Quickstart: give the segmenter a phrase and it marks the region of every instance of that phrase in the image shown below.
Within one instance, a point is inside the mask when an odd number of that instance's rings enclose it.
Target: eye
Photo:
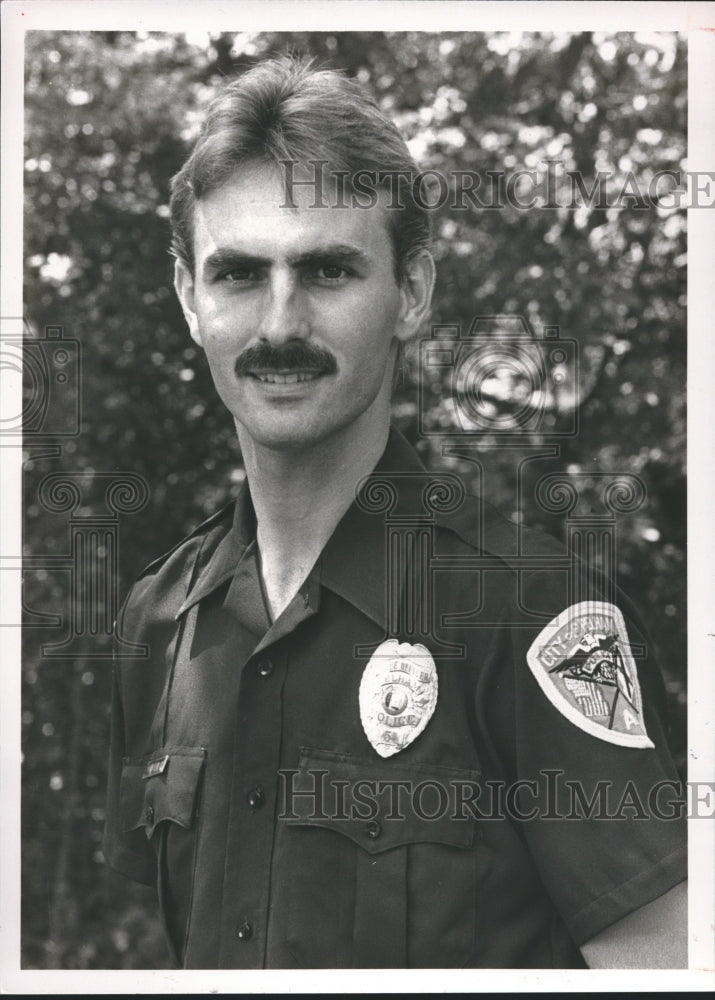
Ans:
[[[325,283],[330,284],[338,283],[348,277],[350,273],[347,268],[339,264],[326,263],[315,268],[313,274],[316,279]]]
[[[219,275],[218,280],[230,283],[242,283],[257,280],[259,276],[255,269],[248,267],[235,267]]]

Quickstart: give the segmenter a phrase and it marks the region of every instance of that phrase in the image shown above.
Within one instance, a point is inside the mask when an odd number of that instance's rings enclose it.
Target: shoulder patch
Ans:
[[[602,740],[622,746],[640,748],[654,747],[646,732],[643,717],[640,687],[623,616],[620,610],[610,603],[590,601],[570,606],[548,624],[539,634],[527,652],[527,662],[542,690],[554,707],[578,728]]]

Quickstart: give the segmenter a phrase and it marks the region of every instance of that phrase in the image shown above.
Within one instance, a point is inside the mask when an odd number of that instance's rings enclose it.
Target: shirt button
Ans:
[[[269,659],[265,659],[259,663],[258,668],[258,672],[262,677],[266,677],[271,675],[273,671],[273,662]]]
[[[146,807],[144,814],[145,821],[150,824],[153,822],[155,814],[154,808],[150,805]]]
[[[253,930],[251,923],[245,920],[238,925],[236,933],[240,941],[247,941],[251,938]]]
[[[373,820],[366,823],[364,828],[366,836],[372,839],[376,839],[380,836],[382,831],[380,823],[376,820]]]
[[[250,808],[255,811],[261,808],[265,801],[265,796],[262,787],[255,787],[248,792],[247,797],[247,801]]]

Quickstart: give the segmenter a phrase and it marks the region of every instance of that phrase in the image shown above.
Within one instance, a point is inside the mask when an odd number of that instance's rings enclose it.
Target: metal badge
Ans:
[[[610,603],[593,601],[579,603],[568,608],[541,631],[527,653],[527,661],[542,690],[555,708],[578,728],[602,740],[624,747],[650,748],[654,746],[647,734],[644,722],[642,700],[636,667],[632,654],[623,616],[619,609]]]
[[[374,652],[363,673],[359,693],[360,716],[364,731],[370,743],[381,757],[386,758],[409,746],[425,728],[435,709],[438,691],[438,678],[434,661],[428,649],[420,644],[400,643],[393,638],[382,643]]]
[[[166,755],[161,758],[149,762],[146,766],[142,775],[142,779],[148,779],[164,772],[169,762],[169,756]]]

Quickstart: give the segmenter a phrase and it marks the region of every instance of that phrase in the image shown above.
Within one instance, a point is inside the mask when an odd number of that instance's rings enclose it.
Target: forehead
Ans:
[[[254,164],[239,169],[223,185],[197,201],[194,214],[194,250],[197,263],[218,247],[236,246],[256,254],[276,259],[331,243],[351,245],[379,263],[383,261],[391,266],[392,252],[388,211],[380,200],[371,207],[350,206],[350,192],[346,191],[344,200],[349,207],[338,207],[334,189],[326,187],[321,198],[312,174],[295,173],[290,197],[281,168],[272,165]]]

